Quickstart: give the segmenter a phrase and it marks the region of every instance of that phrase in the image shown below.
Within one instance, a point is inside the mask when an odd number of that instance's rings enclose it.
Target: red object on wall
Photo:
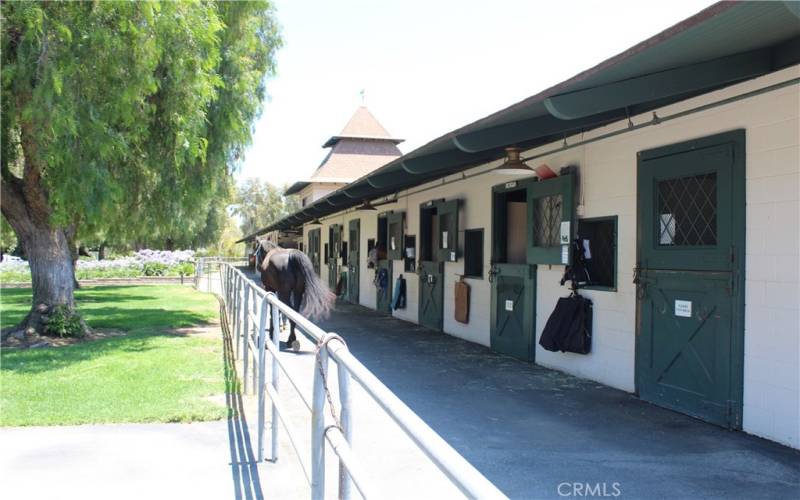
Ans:
[[[547,164],[542,164],[534,169],[534,170],[538,177],[542,180],[548,179],[558,176]]]

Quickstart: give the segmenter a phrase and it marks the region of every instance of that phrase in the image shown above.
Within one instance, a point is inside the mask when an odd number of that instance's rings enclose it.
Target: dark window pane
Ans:
[[[533,246],[538,247],[554,247],[560,245],[560,226],[562,218],[562,195],[553,195],[537,198],[533,202]]]
[[[475,277],[482,278],[483,274],[483,229],[473,229],[471,230],[466,230],[464,234],[464,275],[470,277]]]
[[[716,173],[700,175],[660,181],[657,186],[657,210],[658,244],[664,246],[709,246],[717,244],[717,218]]]

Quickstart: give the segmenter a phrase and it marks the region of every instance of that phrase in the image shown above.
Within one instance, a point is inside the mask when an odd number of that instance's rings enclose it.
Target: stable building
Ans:
[[[556,86],[438,138],[367,173],[312,202],[266,229],[299,231],[318,272],[346,300],[489,347],[498,352],[635,393],[643,400],[800,449],[800,300],[798,296],[800,244],[800,8],[792,2],[719,3]],[[561,280],[566,268],[576,264],[579,252],[588,271],[577,292],[593,301],[590,353],[584,354],[545,351],[537,342],[558,300],[572,292]]]

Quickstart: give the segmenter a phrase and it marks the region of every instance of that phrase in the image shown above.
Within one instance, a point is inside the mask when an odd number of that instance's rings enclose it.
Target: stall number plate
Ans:
[[[505,310],[508,311],[513,311],[514,305],[513,301],[511,300],[505,300]]]
[[[675,300],[674,312],[675,316],[682,317],[692,317],[692,302],[684,300]]]

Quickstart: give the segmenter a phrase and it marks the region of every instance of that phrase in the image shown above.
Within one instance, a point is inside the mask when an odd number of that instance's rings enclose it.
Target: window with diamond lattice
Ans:
[[[711,246],[717,244],[717,182],[716,173],[699,175],[659,181],[657,185],[658,244],[662,246]]]
[[[533,203],[533,244],[537,247],[554,247],[560,245],[560,227],[562,220],[562,195],[552,195],[536,198]]]

